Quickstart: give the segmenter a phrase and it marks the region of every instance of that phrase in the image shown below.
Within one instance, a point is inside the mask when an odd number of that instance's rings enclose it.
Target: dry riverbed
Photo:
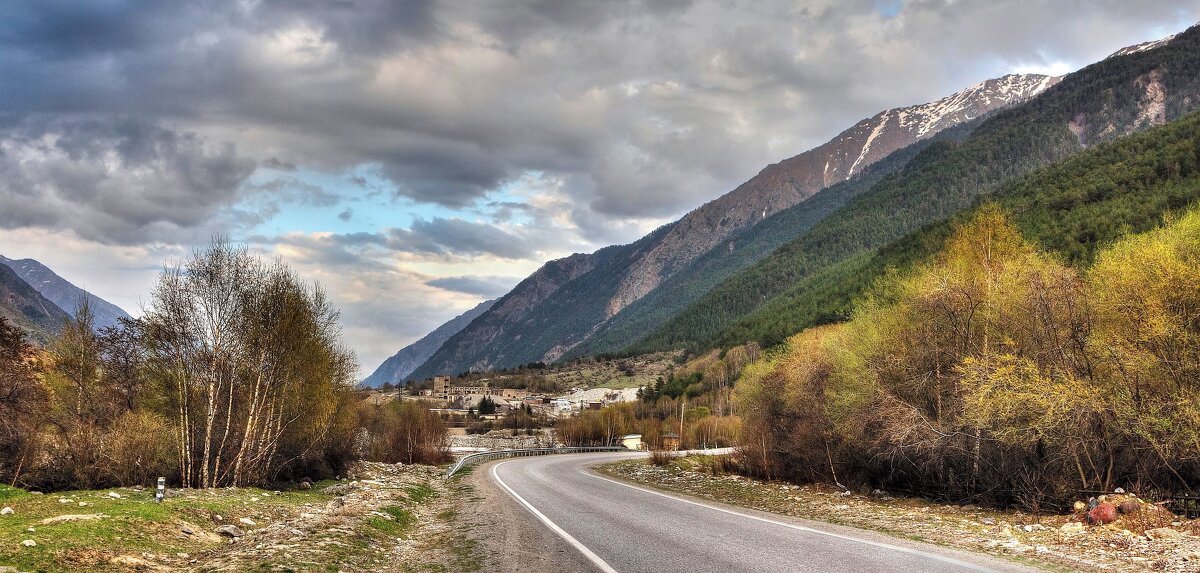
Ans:
[[[479,570],[476,546],[455,527],[468,485],[458,480],[444,481],[441,468],[367,463],[358,465],[346,480],[317,483],[309,489],[277,492],[253,489],[178,490],[161,504],[154,503],[152,490],[117,489],[39,495],[0,486],[0,573],[35,571],[208,571],[451,572]]]
[[[940,504],[917,499],[893,497],[881,492],[871,495],[848,494],[829,487],[769,483],[734,475],[714,475],[707,469],[716,465],[706,458],[681,458],[659,468],[642,459],[605,465],[598,469],[615,477],[693,496],[780,514],[879,531],[896,536],[995,555],[1053,570],[1081,571],[1200,572],[1200,521],[1182,521],[1141,501],[1144,510],[1104,526],[1089,526],[1081,524],[1082,514],[1039,516],[1022,513],[987,510],[976,507]],[[1113,501],[1129,499],[1125,496],[1113,496]]]

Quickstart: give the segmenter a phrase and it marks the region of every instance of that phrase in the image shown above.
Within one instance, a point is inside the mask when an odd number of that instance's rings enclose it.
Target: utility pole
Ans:
[[[679,439],[679,446],[677,446],[677,449],[682,448],[682,442],[684,435],[684,423],[686,407],[686,390],[682,396],[681,407]]]

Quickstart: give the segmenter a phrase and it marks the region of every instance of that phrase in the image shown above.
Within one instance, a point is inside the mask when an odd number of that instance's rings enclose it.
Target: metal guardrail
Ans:
[[[467,465],[496,459],[546,455],[597,452],[632,452],[636,451],[620,446],[606,446],[602,447],[581,447],[547,448],[513,449],[482,452],[468,455],[461,458],[447,471],[446,478],[450,478],[457,472]]]

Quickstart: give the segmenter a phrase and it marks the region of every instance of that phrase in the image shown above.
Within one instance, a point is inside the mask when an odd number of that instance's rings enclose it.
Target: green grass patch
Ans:
[[[260,514],[272,515],[284,507],[291,514],[307,503],[324,503],[332,497],[317,490],[286,492],[276,495],[272,492],[254,488],[207,490],[182,490],[162,503],[155,503],[153,488],[140,491],[125,488],[93,491],[72,491],[38,495],[0,485],[0,506],[11,506],[15,513],[0,518],[0,566],[13,566],[22,571],[111,571],[115,569],[107,560],[121,555],[197,553],[216,546],[216,541],[180,535],[180,526],[186,521],[195,529],[213,530],[219,524],[211,518],[219,514],[225,523],[235,523],[239,517],[249,517],[261,522]],[[44,522],[67,515],[101,516],[97,518]],[[21,540],[35,540],[37,547],[22,547]],[[119,499],[107,495],[114,491],[121,495]]]
[[[7,485],[0,484],[0,502],[20,498],[29,494],[24,490]]]
[[[383,516],[375,516],[367,520],[368,525],[377,530],[389,536],[398,536],[404,533],[414,525],[416,521],[416,516],[410,511],[398,506],[390,506],[382,509]]]
[[[420,503],[425,500],[434,496],[435,494],[434,490],[427,485],[416,485],[407,488],[408,499],[414,503]]]

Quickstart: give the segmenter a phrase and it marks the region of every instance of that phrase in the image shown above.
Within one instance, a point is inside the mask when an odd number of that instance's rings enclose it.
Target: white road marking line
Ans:
[[[615,569],[584,545],[548,518],[506,484],[498,475],[497,469],[501,466],[514,460],[510,460],[494,465],[491,472],[494,480],[513,497],[553,531],[579,551],[602,571],[606,573],[618,573]]]
[[[727,509],[671,495],[604,477],[580,468],[580,472],[590,477],[662,497],[724,513],[806,532],[818,534],[886,549],[919,556],[963,567],[971,570],[992,573],[998,573],[996,570],[976,565],[948,557],[909,548],[871,541],[803,526],[787,523]]]

